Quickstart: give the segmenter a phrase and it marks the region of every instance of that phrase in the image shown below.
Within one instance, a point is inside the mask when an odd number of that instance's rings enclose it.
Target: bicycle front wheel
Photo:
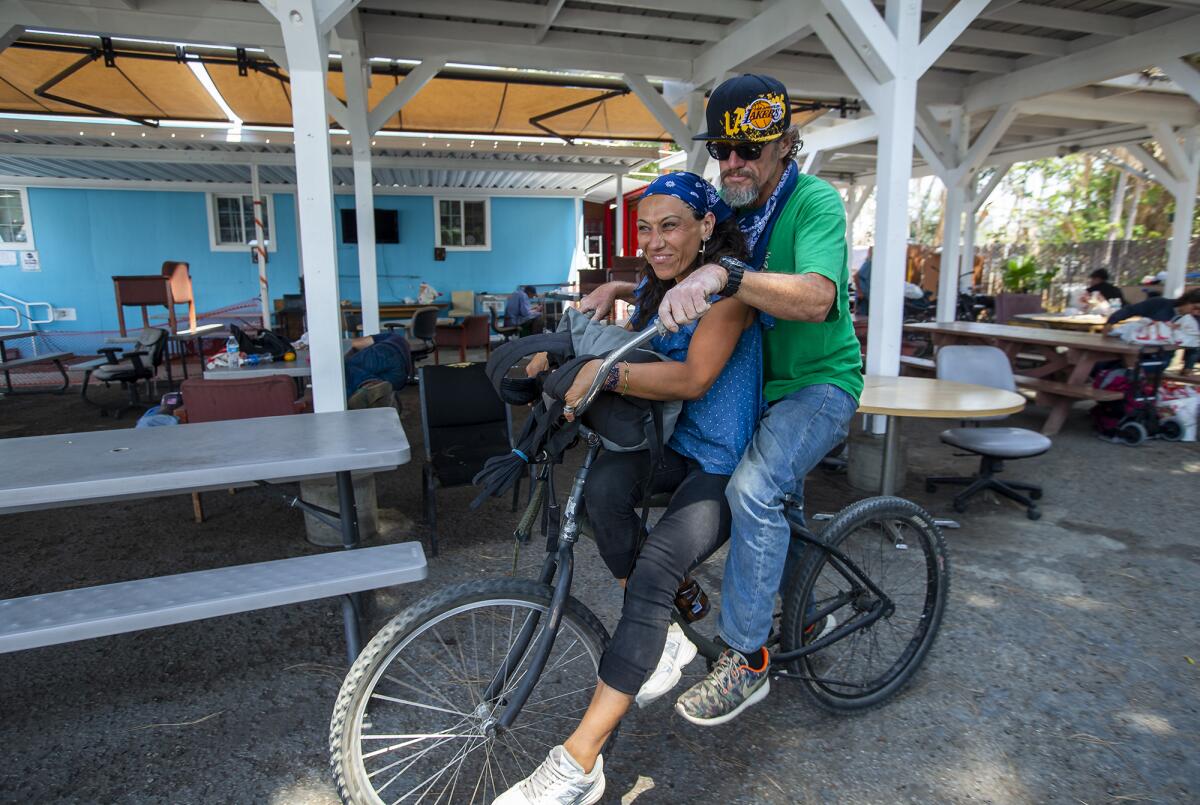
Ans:
[[[820,535],[821,541],[845,554],[895,606],[873,622],[867,622],[882,599],[829,553],[811,547],[791,578],[785,599],[780,633],[784,651],[794,650],[840,628],[863,624],[838,640],[790,664],[790,671],[798,676],[802,687],[819,707],[836,712],[868,709],[883,703],[906,684],[931,648],[942,618],[949,591],[949,569],[943,536],[930,514],[913,502],[895,497],[877,497],[860,501],[842,510]]]
[[[331,765],[343,803],[488,803],[539,765],[552,747],[568,737],[588,707],[596,684],[599,661],[608,641],[607,631],[589,610],[574,598],[568,600],[552,652],[536,686],[512,728],[498,733],[487,727],[505,708],[508,696],[526,673],[533,647],[543,631],[551,599],[551,588],[527,579],[485,579],[449,587],[395,617],[370,641],[348,673],[338,697],[330,727]],[[489,697],[485,695],[523,631],[533,635],[502,688]]]

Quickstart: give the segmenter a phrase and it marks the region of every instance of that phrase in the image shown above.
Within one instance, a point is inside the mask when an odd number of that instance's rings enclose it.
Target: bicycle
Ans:
[[[346,803],[487,802],[532,772],[552,746],[568,736],[588,708],[609,634],[597,617],[571,594],[575,546],[586,525],[579,506],[586,477],[602,446],[596,433],[584,433],[588,450],[560,510],[552,468],[561,457],[537,455],[538,479],[515,533],[518,545],[529,538],[538,519],[547,540],[547,554],[537,580],[508,577],[474,580],[442,589],[396,616],[368,643],[348,673],[337,698],[330,729],[331,763],[341,799]],[[860,712],[879,706],[904,688],[931,648],[945,609],[950,577],[944,540],[931,515],[909,500],[879,496],[851,504],[829,520],[819,536],[791,519],[792,537],[805,547],[782,589],[783,605],[770,641],[772,678],[796,680],[814,704],[831,712]],[[594,398],[609,367],[655,334],[653,327],[607,358],[576,412],[581,414]],[[711,665],[721,647],[676,615],[675,620]],[[608,756],[618,735],[614,732],[604,750]]]

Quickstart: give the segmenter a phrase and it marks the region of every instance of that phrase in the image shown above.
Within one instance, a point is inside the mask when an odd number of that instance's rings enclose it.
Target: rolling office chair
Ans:
[[[409,345],[412,361],[412,375],[409,381],[416,381],[418,376],[416,364],[419,360],[423,359],[436,352],[437,322],[439,315],[439,308],[432,306],[414,311],[407,340]]]
[[[519,334],[520,326],[518,325],[509,326],[500,324],[497,315],[497,311],[495,307],[489,308],[490,320],[492,330],[503,338],[504,342],[508,342],[511,338],[515,337]]]
[[[114,414],[116,419],[129,409],[143,404],[139,396],[138,387],[139,381],[147,381],[147,395],[152,394],[151,386],[166,355],[167,331],[160,328],[145,328],[138,333],[132,349],[116,346],[100,348],[99,352],[105,356],[107,362],[86,369],[80,396],[87,402],[99,405],[102,415]],[[129,402],[113,410],[90,399],[87,394],[88,384],[93,379],[106,383],[117,382],[128,391]]]
[[[1028,429],[1005,427],[966,427],[944,430],[940,437],[942,442],[980,456],[981,462],[979,474],[967,477],[934,476],[926,479],[926,491],[935,492],[938,484],[963,485],[967,487],[952,499],[954,511],[965,512],[968,499],[983,490],[990,489],[1025,506],[1029,520],[1038,520],[1041,515],[1035,502],[1043,496],[1041,486],[1024,482],[1001,480],[995,477],[1002,469],[1004,461],[1032,457],[1045,453],[1051,446],[1051,440],[1042,434]],[[941,347],[936,354],[937,375],[939,379],[987,386],[1013,391],[1017,389],[1008,357],[998,347],[954,345]]]

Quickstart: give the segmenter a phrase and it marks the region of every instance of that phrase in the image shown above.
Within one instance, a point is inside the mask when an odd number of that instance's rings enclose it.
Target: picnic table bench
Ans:
[[[334,474],[338,483],[340,513],[324,511],[298,500],[292,503],[332,518],[341,526],[344,551],[130,581],[0,601],[0,653],[90,638],[292,603],[342,595],[347,649],[352,663],[360,647],[358,611],[349,594],[426,578],[425,556],[417,541],[360,549],[351,471],[386,471],[410,460],[410,449],[394,408],[361,410],[192,424],[184,427],[115,430],[0,440],[0,515],[37,510],[285,481]]]
[[[4,373],[5,383],[5,393],[9,394],[24,393],[15,389],[12,383],[10,372],[20,369],[51,364],[59,371],[63,380],[63,386],[52,391],[61,394],[69,387],[69,379],[63,361],[73,357],[73,353],[57,351],[10,360],[6,360],[6,352],[2,343],[10,340],[33,337],[35,334],[25,331],[19,332],[0,333],[0,372]]]
[[[1018,386],[1036,392],[1035,401],[1051,409],[1042,429],[1043,434],[1052,435],[1060,430],[1073,404],[1079,400],[1098,401],[1121,398],[1116,392],[1099,391],[1091,387],[1091,374],[1097,363],[1109,360],[1124,360],[1138,357],[1141,347],[1098,334],[999,324],[971,322],[924,322],[904,325],[906,331],[929,334],[936,346],[951,344],[991,344],[1003,350],[1015,366],[1018,358],[1033,358],[1040,361],[1039,365],[1016,369]]]
[[[1065,396],[1074,399],[1100,401],[1112,401],[1121,399],[1123,394],[1117,391],[1098,389],[1087,386],[1078,386],[1063,382],[1019,374],[1015,374],[1014,379],[1019,388],[1052,397],[1057,396]],[[900,363],[906,374],[920,376],[936,376],[936,364],[934,360],[910,356],[901,356]],[[1043,404],[1053,404],[1053,399],[1040,401]]]

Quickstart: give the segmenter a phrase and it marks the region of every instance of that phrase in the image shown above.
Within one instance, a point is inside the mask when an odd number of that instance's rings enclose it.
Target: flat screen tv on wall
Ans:
[[[376,208],[374,211],[375,225],[376,244],[398,244],[400,240],[398,210]],[[356,211],[353,207],[340,209],[342,236],[342,242],[348,244],[358,243],[357,230]]]

